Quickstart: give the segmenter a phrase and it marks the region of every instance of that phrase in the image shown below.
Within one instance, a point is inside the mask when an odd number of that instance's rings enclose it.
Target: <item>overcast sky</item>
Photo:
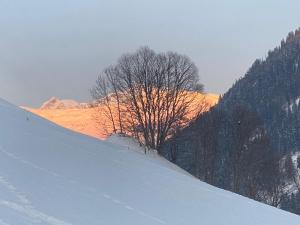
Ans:
[[[6,0],[0,0],[0,97],[18,105],[38,106],[44,101],[52,96],[63,98],[70,98],[80,101],[88,101],[90,97],[89,91],[99,73],[106,67],[116,62],[121,54],[134,51],[141,46],[148,46],[158,52],[170,50],[188,55],[198,66],[201,80],[204,84],[207,92],[223,93],[231,86],[234,81],[245,73],[255,59],[265,57],[267,51],[280,44],[281,39],[285,37],[289,31],[294,30],[300,26],[300,0],[294,0],[221,0],[217,1],[211,0],[151,0],[147,1],[139,0]]]

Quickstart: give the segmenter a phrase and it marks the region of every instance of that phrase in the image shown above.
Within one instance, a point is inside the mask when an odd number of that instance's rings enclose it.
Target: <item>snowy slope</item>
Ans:
[[[145,155],[127,143],[114,143],[115,139],[104,142],[67,130],[0,100],[0,225],[29,225],[33,224],[48,225],[65,225],[69,224],[90,225],[157,225],[161,224],[180,225],[300,225],[300,217],[250,200],[229,192],[218,189],[197,180],[181,171],[159,157],[154,155]]]

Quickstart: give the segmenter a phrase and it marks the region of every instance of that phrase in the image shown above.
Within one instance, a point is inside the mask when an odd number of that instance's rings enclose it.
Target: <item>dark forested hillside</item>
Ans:
[[[295,32],[291,32],[286,39],[282,41],[280,46],[269,52],[266,59],[255,61],[245,76],[237,81],[222,97],[218,105],[192,122],[190,126],[179,132],[165,144],[162,151],[165,157],[193,174],[197,177],[209,183],[266,203],[277,207],[281,207],[293,212],[300,213],[294,209],[299,208],[300,202],[297,202],[297,183],[300,177],[297,168],[293,168],[293,173],[289,169],[292,163],[291,157],[300,150],[300,29]]]
[[[283,153],[285,152],[298,151],[300,148],[300,110],[299,112],[300,91],[300,29],[294,33],[290,33],[285,41],[282,41],[281,46],[269,52],[266,60],[256,60],[245,76],[234,84],[232,88],[224,95],[218,107],[224,110],[230,110],[238,105],[248,106],[251,110],[257,113],[263,121],[274,148]]]

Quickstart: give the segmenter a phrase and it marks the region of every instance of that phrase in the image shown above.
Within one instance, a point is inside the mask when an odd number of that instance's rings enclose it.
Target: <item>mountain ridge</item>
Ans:
[[[43,103],[41,107],[36,109],[28,107],[21,107],[44,118],[64,127],[96,138],[105,139],[108,135],[112,133],[111,129],[108,122],[106,123],[107,119],[105,115],[102,115],[103,111],[100,104],[97,108],[95,104],[79,103],[73,100],[60,100],[57,98],[53,97]],[[202,96],[201,94],[195,102],[196,103],[202,104],[202,100],[206,102],[209,108],[216,104],[220,97],[216,94],[208,93]]]
[[[43,103],[39,109],[42,110],[46,110],[63,109],[71,109],[82,108],[86,108],[90,106],[86,103],[80,103],[74,100],[70,99],[63,99],[61,100],[55,97],[51,97],[51,98]]]

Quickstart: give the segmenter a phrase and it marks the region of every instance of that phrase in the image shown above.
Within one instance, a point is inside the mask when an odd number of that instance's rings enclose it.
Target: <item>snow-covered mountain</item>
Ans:
[[[43,119],[31,113],[0,100],[0,225],[30,225],[34,224],[49,225],[152,225],[168,224],[173,225],[274,225],[300,225],[300,217],[211,186],[200,181],[155,154],[144,154],[133,142],[123,138],[112,138],[107,141],[102,141],[67,130]]]
[[[43,103],[41,107],[40,108],[41,110],[45,110],[62,109],[70,109],[83,108],[87,108],[88,106],[88,104],[86,103],[80,103],[74,100],[68,99],[61,100],[55,97],[51,97],[50,99]]]
[[[60,100],[54,97],[44,103],[40,108],[36,109],[28,107],[22,107],[29,111],[53,122],[59,125],[64,127],[96,138],[105,139],[113,130],[107,117],[105,113],[105,106],[99,104],[98,107],[88,107],[92,104],[84,103],[79,103],[73,100]],[[207,94],[205,95],[197,94],[197,100],[194,104],[201,105],[208,105],[207,110],[218,102],[219,96],[215,94]],[[116,117],[116,121],[118,118],[116,109],[116,105],[113,111]]]

